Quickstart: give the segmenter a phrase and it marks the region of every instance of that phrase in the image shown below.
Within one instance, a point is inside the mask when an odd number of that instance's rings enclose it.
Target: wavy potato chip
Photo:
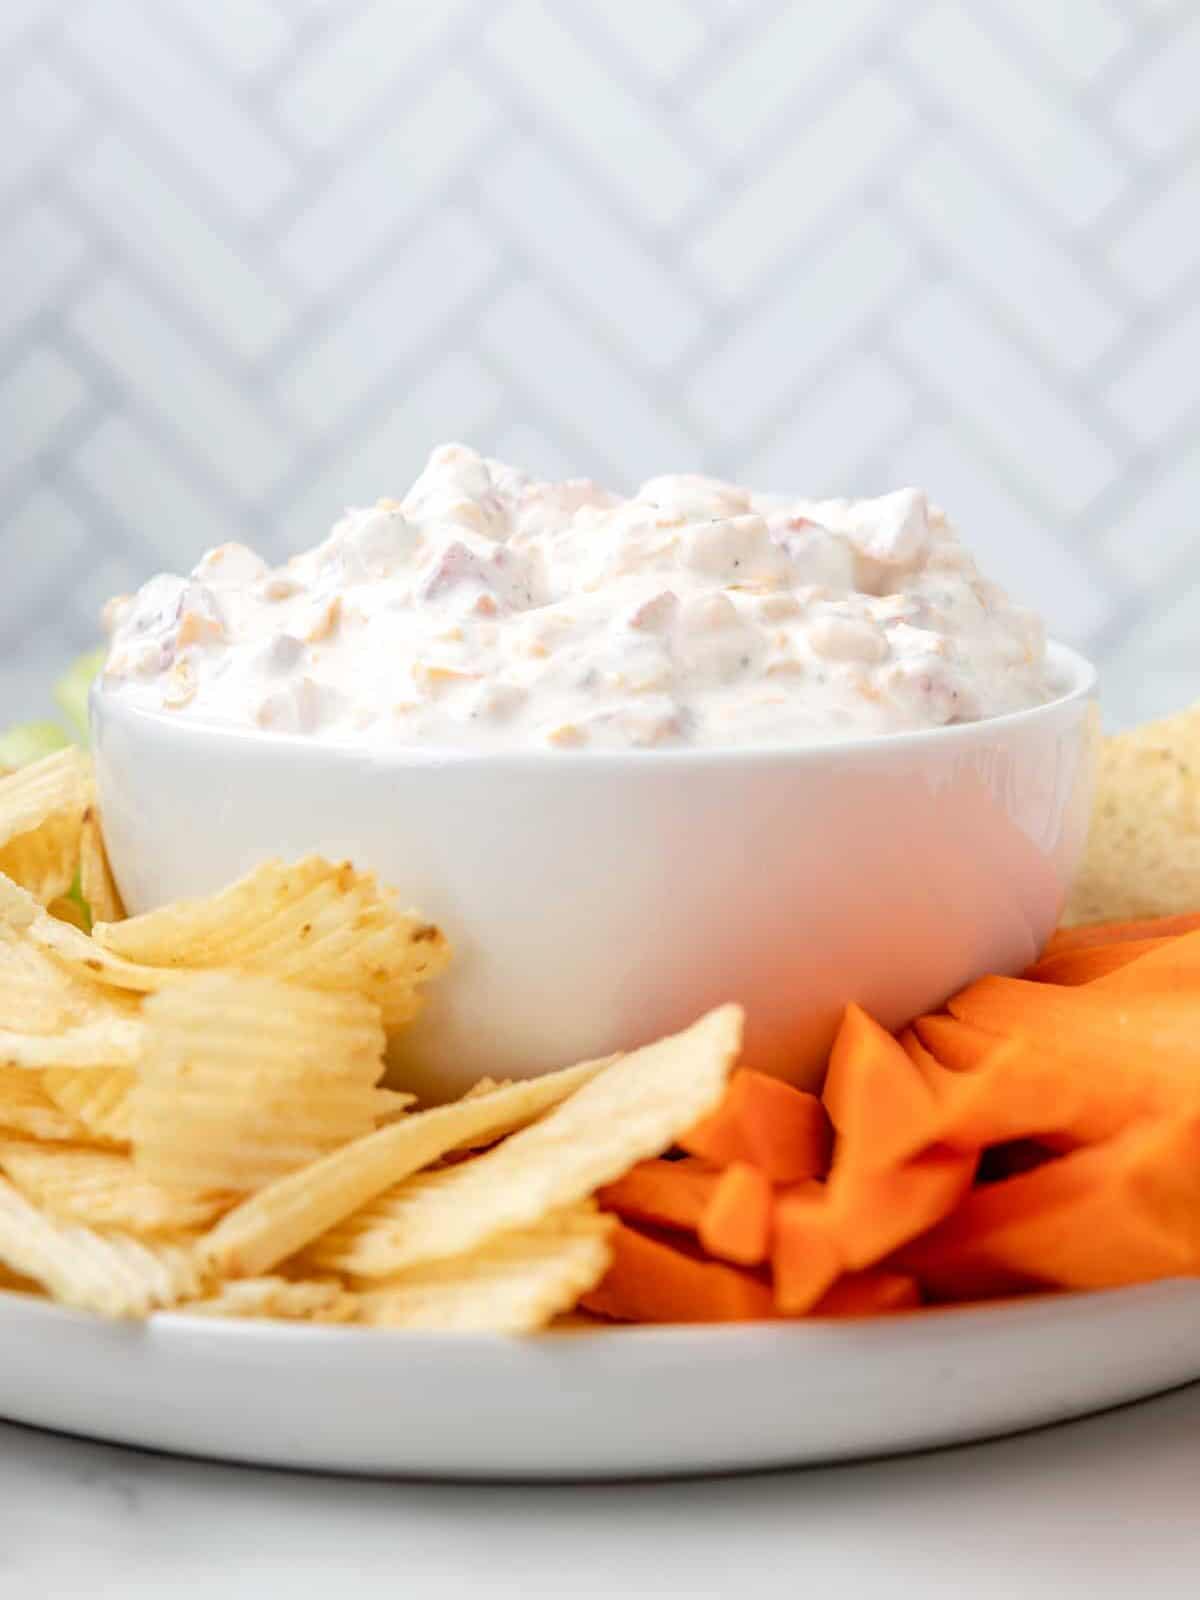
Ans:
[[[47,904],[67,894],[71,887],[79,861],[83,818],[91,793],[90,767],[85,755],[71,746],[0,779],[0,872],[33,895],[40,904]]]
[[[359,1298],[335,1280],[293,1280],[276,1276],[267,1277],[237,1280],[222,1284],[212,1296],[190,1302],[169,1315],[182,1314],[237,1318],[301,1320],[323,1323],[347,1323],[358,1319]]]
[[[113,1152],[73,1148],[42,1148],[33,1143],[0,1144],[0,1168],[28,1199],[55,1217],[99,1228],[113,1228],[139,1235],[176,1234],[207,1225],[231,1205],[234,1196],[165,1189],[148,1181],[136,1169],[130,1156]]]
[[[68,970],[80,978],[98,985],[139,996],[159,992],[183,981],[188,975],[180,971],[143,965],[128,961],[108,950],[83,930],[44,914],[29,925],[27,936],[30,941],[53,956]]]
[[[471,1085],[460,1098],[464,1100],[469,1100],[481,1097],[511,1086],[513,1079],[498,1080],[490,1076],[484,1076]]]
[[[81,828],[78,816],[54,816],[35,831],[19,836],[0,848],[0,872],[27,891],[42,905],[50,905],[68,895],[74,881],[79,859]]]
[[[460,1146],[485,1137],[495,1137],[531,1122],[577,1091],[612,1063],[609,1058],[582,1064],[476,1098],[409,1115],[276,1182],[236,1207],[200,1242],[202,1258],[223,1276],[258,1276],[278,1265],[389,1187]]]
[[[717,1098],[726,1067],[720,1052],[741,1030],[736,1007],[712,1014],[687,1033],[629,1057],[590,1062],[527,1083],[482,1082],[459,1104],[412,1113],[412,1096],[381,1087],[386,1029],[417,1012],[421,985],[444,968],[450,952],[439,930],[400,910],[371,876],[315,859],[262,867],[219,895],[122,921],[84,760],[73,753],[0,798],[0,827],[41,817],[0,847],[25,850],[23,884],[0,875],[0,1283],[113,1316],[145,1316],[154,1311],[416,1328],[523,1332],[550,1324],[601,1279],[609,1263],[609,1228],[590,1198],[593,1169],[623,1168],[691,1122]],[[520,1160],[499,1166],[492,1218],[483,1221],[478,1189],[462,1177],[517,1146]],[[70,865],[99,917],[94,937],[80,924],[75,900],[48,894]],[[327,1272],[327,1259],[354,1261],[354,1282]],[[608,1081],[583,1116],[555,1121]],[[463,1211],[446,1233],[445,1207]],[[514,1172],[519,1194],[502,1192]]]
[[[22,1067],[0,1067],[0,1132],[17,1133],[42,1141],[87,1141],[87,1131],[76,1119],[54,1102],[45,1089],[41,1075]]]
[[[134,1066],[140,1059],[144,1034],[143,1022],[133,1017],[107,1016],[97,1020],[81,1024],[49,1036],[0,1028],[0,1065],[33,1070],[60,1067],[83,1068]]]
[[[67,746],[0,779],[0,847],[43,826],[57,816],[75,814],[80,824],[91,797],[91,771],[87,757],[77,747]]]
[[[61,1067],[96,1068],[134,1065],[139,1056],[143,1031],[137,1001],[124,994],[115,994],[64,966],[34,940],[44,924],[60,930],[70,939],[90,943],[82,933],[54,920],[11,882],[0,878],[0,1065],[32,1070]],[[26,904],[32,906],[32,922],[21,926]]]
[[[43,913],[43,908],[31,893],[0,871],[0,927],[8,935],[24,935]]]
[[[95,1003],[102,995],[109,1001],[109,1008],[124,1006],[128,1015],[136,1009],[132,996],[152,992],[179,982],[184,975],[177,972],[141,966],[126,961],[103,948],[81,928],[48,913],[29,892],[6,877],[0,875],[0,935],[19,945],[31,946],[52,958],[67,975],[86,986],[76,994],[87,993]],[[112,988],[123,992],[113,997]]]
[[[231,968],[321,990],[359,992],[379,1002],[387,1027],[412,1019],[418,1007],[417,987],[441,973],[449,961],[449,945],[437,927],[398,909],[372,876],[313,856],[293,865],[271,860],[211,899],[179,902],[117,924],[97,923],[94,939],[114,954],[150,967]]]
[[[545,1327],[599,1282],[612,1260],[608,1240],[614,1221],[587,1205],[552,1214],[528,1228],[499,1236],[475,1252],[415,1268],[359,1293],[360,1319],[375,1326],[448,1331],[530,1332]]]
[[[82,1130],[81,1142],[128,1144],[132,1137],[132,1095],[138,1081],[136,1069],[128,1067],[108,1068],[51,1068],[40,1074],[40,1082],[49,1099]]]
[[[79,900],[69,894],[47,901],[46,909],[52,918],[66,923],[84,933],[90,932],[87,912]]]
[[[114,923],[125,919],[125,910],[110,867],[98,814],[94,806],[89,806],[83,817],[80,842],[80,891],[89,908],[93,922]]]
[[[621,1057],[558,1108],[485,1154],[442,1171],[409,1179],[339,1227],[307,1253],[310,1261],[360,1276],[378,1276],[478,1249],[495,1235],[533,1225],[546,1215],[579,1202],[644,1159],[662,1154],[677,1138],[717,1104],[740,1048],[744,1015],[738,1006],[728,1005],[712,1011],[687,1030]]]
[[[25,936],[15,934],[0,926],[0,1028],[50,1035],[88,1019],[97,1010],[105,1010],[103,996],[91,985],[83,984]]]
[[[62,1303],[116,1317],[139,1317],[204,1291],[204,1279],[190,1248],[173,1242],[151,1245],[119,1233],[105,1234],[81,1225],[61,1222],[43,1215],[6,1179],[0,1178],[0,1260],[9,1270],[38,1283]]]
[[[145,1001],[145,1046],[132,1099],[131,1133],[137,1170],[162,1186],[204,1190],[252,1191],[373,1130],[381,1102],[377,1083],[383,1069],[384,1034],[377,1005],[357,995],[323,993],[241,973],[199,973]]]

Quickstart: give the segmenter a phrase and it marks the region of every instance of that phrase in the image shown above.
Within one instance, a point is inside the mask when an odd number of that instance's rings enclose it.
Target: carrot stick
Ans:
[[[799,1316],[807,1313],[821,1300],[839,1276],[844,1265],[833,1227],[831,1211],[818,1185],[803,1185],[777,1198],[774,1215],[771,1256],[775,1307],[783,1315]]]
[[[910,1026],[899,1034],[898,1041],[920,1074],[927,1087],[936,1099],[943,1091],[947,1072],[922,1042],[914,1028]]]
[[[1131,943],[1123,948],[1140,950],[1138,956],[1131,962],[1096,978],[1090,986],[1098,993],[1133,998],[1153,993],[1185,991],[1196,993],[1200,988],[1200,931],[1168,939]]]
[[[694,1162],[653,1159],[640,1162],[621,1178],[598,1191],[597,1198],[602,1208],[627,1219],[694,1231],[717,1187],[720,1174]]]
[[[834,1168],[850,1152],[856,1169],[883,1170],[933,1138],[936,1105],[921,1073],[899,1043],[860,1008],[850,1004],[835,1039],[822,1096],[838,1136]]]
[[[843,1267],[858,1270],[870,1267],[941,1221],[954,1209],[970,1186],[978,1162],[974,1154],[937,1147],[892,1169],[874,1170],[853,1169],[836,1161],[827,1190],[831,1225]]]
[[[1174,944],[1177,940],[1152,938],[1143,940],[1130,940],[1107,945],[1087,946],[1043,958],[1021,974],[1026,980],[1072,986],[1090,983],[1131,964],[1146,955],[1167,945]]]
[[[943,1067],[956,1072],[967,1071],[979,1066],[998,1042],[997,1033],[970,1026],[952,1016],[932,1014],[915,1019],[913,1028],[922,1045]]]
[[[1183,1096],[1200,1102],[1200,986],[1183,990],[1150,988],[1144,993],[1105,992],[1107,987],[1137,970],[1135,966],[1078,989],[1002,977],[984,977],[948,1002],[955,1018],[1006,1036],[1023,1038],[1086,1073],[1101,1077],[1125,1121],[1140,1110],[1170,1109]],[[1158,952],[1142,959],[1157,961]]]
[[[926,1050],[913,1028],[901,1035],[901,1043],[924,1077],[938,1104],[938,1119],[932,1142],[967,1151],[1027,1140],[1042,1140],[1058,1151],[1110,1137],[1144,1109],[1145,1095],[1136,1084],[1118,1093],[1120,1086],[1090,1070],[1084,1071],[1025,1038],[1004,1039],[996,1035],[978,1035],[989,1040],[990,1048],[980,1065],[969,1071],[948,1071]],[[968,1035],[976,1032],[950,1018],[926,1018],[921,1021],[946,1023]]]
[[[774,1183],[791,1184],[824,1174],[828,1168],[831,1138],[827,1116],[818,1098],[754,1070],[743,1069],[735,1072],[719,1106],[678,1141],[682,1148],[721,1167],[740,1160],[760,1168]]]
[[[940,1065],[910,1027],[900,1037],[900,1043],[922,1075],[937,1104],[936,1125],[929,1141],[962,1151],[981,1151],[991,1145],[1050,1134],[1074,1144],[1080,1141],[1073,1128],[1080,1115],[1074,1075],[1068,1074],[1063,1064],[1021,1040],[1004,1040],[988,1036],[992,1047],[982,1065],[971,1071],[952,1071]],[[1103,1136],[1114,1130],[1106,1121],[1094,1136]],[[905,1157],[919,1153],[915,1147]]]
[[[767,1260],[773,1204],[771,1183],[759,1168],[737,1161],[723,1171],[699,1219],[698,1232],[701,1245],[711,1254],[741,1265],[757,1265]]]
[[[1085,1072],[1021,1036],[999,1043],[981,1066],[971,1073],[948,1073],[940,1095],[939,1141],[956,1149],[977,1150],[1022,1139],[1044,1139],[1062,1149],[1103,1139],[1120,1130],[1141,1107],[1145,1096],[1135,1086],[1131,1095],[1094,1072]]]
[[[738,1268],[699,1259],[619,1222],[610,1240],[614,1257],[605,1278],[580,1301],[585,1310],[616,1320],[642,1322],[725,1322],[763,1319],[773,1316],[772,1292],[755,1276]]]
[[[869,1316],[916,1308],[922,1303],[919,1283],[911,1275],[876,1269],[857,1273],[844,1274],[812,1309],[812,1315],[819,1317],[856,1317]]]
[[[1082,1289],[1114,1286],[1200,1271],[1200,1116],[1188,1116],[1135,1124],[1105,1143],[1063,1156],[1020,1176],[975,1189],[948,1221],[898,1254],[895,1262],[941,1297],[1004,1291],[1019,1283]]]
[[[1042,959],[1083,948],[1149,938],[1168,937],[1200,930],[1200,911],[1137,919],[1104,922],[1057,930],[1051,937],[1042,953]]]

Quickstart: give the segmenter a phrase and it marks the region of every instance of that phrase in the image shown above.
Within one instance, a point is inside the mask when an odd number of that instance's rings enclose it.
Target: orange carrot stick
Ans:
[[[761,1169],[736,1161],[722,1173],[699,1219],[698,1232],[701,1245],[711,1254],[741,1265],[757,1265],[766,1260],[768,1254],[773,1203],[771,1183]]]
[[[1074,1075],[1064,1065],[1021,1040],[1004,1040],[990,1036],[992,1047],[983,1064],[971,1071],[952,1071],[939,1064],[910,1027],[899,1039],[937,1101],[937,1119],[931,1142],[962,1151],[981,1151],[990,1145],[1049,1135],[1075,1144],[1087,1135],[1076,1135],[1074,1127],[1081,1113]],[[1092,1136],[1101,1137],[1114,1130],[1107,1122]],[[915,1148],[904,1155],[918,1154]]]
[[[1200,986],[1182,990],[1152,986],[1144,993],[1106,992],[1106,987],[1136,970],[1136,966],[1081,988],[1066,988],[1001,977],[984,977],[948,1002],[953,1015],[974,1025],[1013,1037],[1022,1037],[1088,1073],[1101,1075],[1115,1100],[1127,1099],[1140,1088],[1142,1110],[1168,1109],[1183,1096],[1200,1097]],[[1155,962],[1157,954],[1142,959]]]
[[[979,1066],[998,1042],[997,1033],[970,1026],[952,1016],[932,1014],[915,1019],[913,1028],[922,1045],[943,1067],[956,1072],[971,1070]]]
[[[763,1319],[773,1316],[772,1291],[754,1275],[735,1267],[704,1261],[619,1223],[611,1236],[613,1259],[605,1278],[582,1298],[581,1305],[590,1312],[617,1320],[641,1322],[725,1322]]]
[[[601,1207],[630,1220],[695,1231],[718,1185],[719,1173],[693,1162],[653,1159],[640,1162],[621,1178],[598,1191],[597,1198]]]
[[[969,1188],[978,1162],[974,1154],[937,1147],[891,1169],[863,1170],[837,1160],[827,1189],[830,1223],[843,1267],[857,1270],[871,1267],[951,1214]]]
[[[1172,938],[1128,945],[1124,948],[1139,948],[1140,953],[1132,962],[1095,978],[1090,987],[1100,994],[1133,998],[1181,991],[1200,992],[1200,931]]]
[[[1000,1041],[982,1064],[972,1072],[946,1073],[938,1090],[940,1114],[937,1140],[955,1149],[980,1151],[986,1147],[1025,1139],[1043,1139],[1062,1149],[1103,1139],[1122,1128],[1145,1098],[1140,1090],[1134,1092],[1133,1106],[1100,1075],[1083,1071],[1022,1037]]]
[[[1066,986],[1077,986],[1093,982],[1125,967],[1165,945],[1174,944],[1176,940],[1151,938],[1143,940],[1130,940],[1107,945],[1085,946],[1043,958],[1021,975],[1029,981],[1053,983]]]
[[[1200,1271],[1200,1117],[1189,1115],[1134,1124],[1109,1141],[1058,1158],[1022,1175],[975,1189],[950,1220],[898,1254],[897,1261],[940,1296],[1001,1292],[1019,1282],[1081,1289],[1114,1286]]]
[[[826,1173],[832,1136],[825,1111],[817,1097],[754,1070],[743,1069],[735,1072],[719,1106],[678,1141],[682,1148],[721,1167],[740,1160],[758,1167],[775,1183],[792,1184]]]
[[[1138,919],[1104,922],[1057,930],[1051,937],[1042,953],[1042,959],[1083,948],[1149,938],[1168,937],[1200,930],[1200,911]]]
[[[898,1041],[920,1074],[927,1087],[936,1099],[943,1091],[944,1081],[947,1077],[947,1072],[922,1042],[914,1028],[910,1026],[899,1034]]]
[[[883,1170],[933,1138],[936,1112],[934,1099],[920,1072],[900,1044],[857,1006],[849,1005],[835,1039],[822,1096],[838,1136],[835,1165],[850,1151],[855,1169]]]
[[[819,1317],[863,1317],[916,1308],[922,1303],[919,1283],[911,1275],[876,1269],[857,1273],[849,1273],[842,1276],[813,1308],[811,1315]]]
[[[842,1271],[844,1265],[834,1229],[831,1210],[817,1184],[801,1186],[777,1198],[773,1221],[771,1257],[775,1307],[783,1315],[800,1316],[810,1311],[829,1290]]]

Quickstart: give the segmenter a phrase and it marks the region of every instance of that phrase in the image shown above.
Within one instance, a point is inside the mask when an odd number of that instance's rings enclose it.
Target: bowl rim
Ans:
[[[1057,722],[1062,715],[1097,694],[1099,671],[1084,655],[1064,644],[1050,639],[1045,646],[1052,673],[1067,684],[1062,693],[1041,704],[967,722],[833,740],[774,745],[676,747],[664,749],[555,750],[532,747],[481,750],[444,745],[373,745],[366,742],[313,740],[299,734],[278,733],[174,717],[170,712],[136,705],[104,687],[102,675],[95,680],[88,700],[94,747],[99,726],[108,721],[142,727],[161,735],[165,742],[180,741],[220,749],[253,751],[254,755],[397,769],[443,768],[591,774],[608,769],[691,769],[826,763],[854,757],[943,752],[988,740],[990,736]]]

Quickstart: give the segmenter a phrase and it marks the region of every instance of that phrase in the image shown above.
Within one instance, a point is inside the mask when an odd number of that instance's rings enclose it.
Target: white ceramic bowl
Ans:
[[[812,1082],[845,1002],[856,999],[887,1025],[899,1024],[985,971],[1014,972],[1033,958],[1054,926],[1084,843],[1090,802],[1094,672],[1082,658],[1056,645],[1052,653],[1065,693],[1049,705],[977,723],[829,746],[773,750],[463,754],[441,750],[368,751],[204,726],[137,709],[98,689],[91,714],[104,828],[116,878],[131,912],[217,889],[264,858],[319,852],[370,867],[449,933],[457,956],[404,1045],[401,1069],[419,1093],[445,1098],[485,1074],[518,1077],[634,1044],[686,1023],[708,1005],[735,998],[748,1007],[747,1061],[800,1082]]]

